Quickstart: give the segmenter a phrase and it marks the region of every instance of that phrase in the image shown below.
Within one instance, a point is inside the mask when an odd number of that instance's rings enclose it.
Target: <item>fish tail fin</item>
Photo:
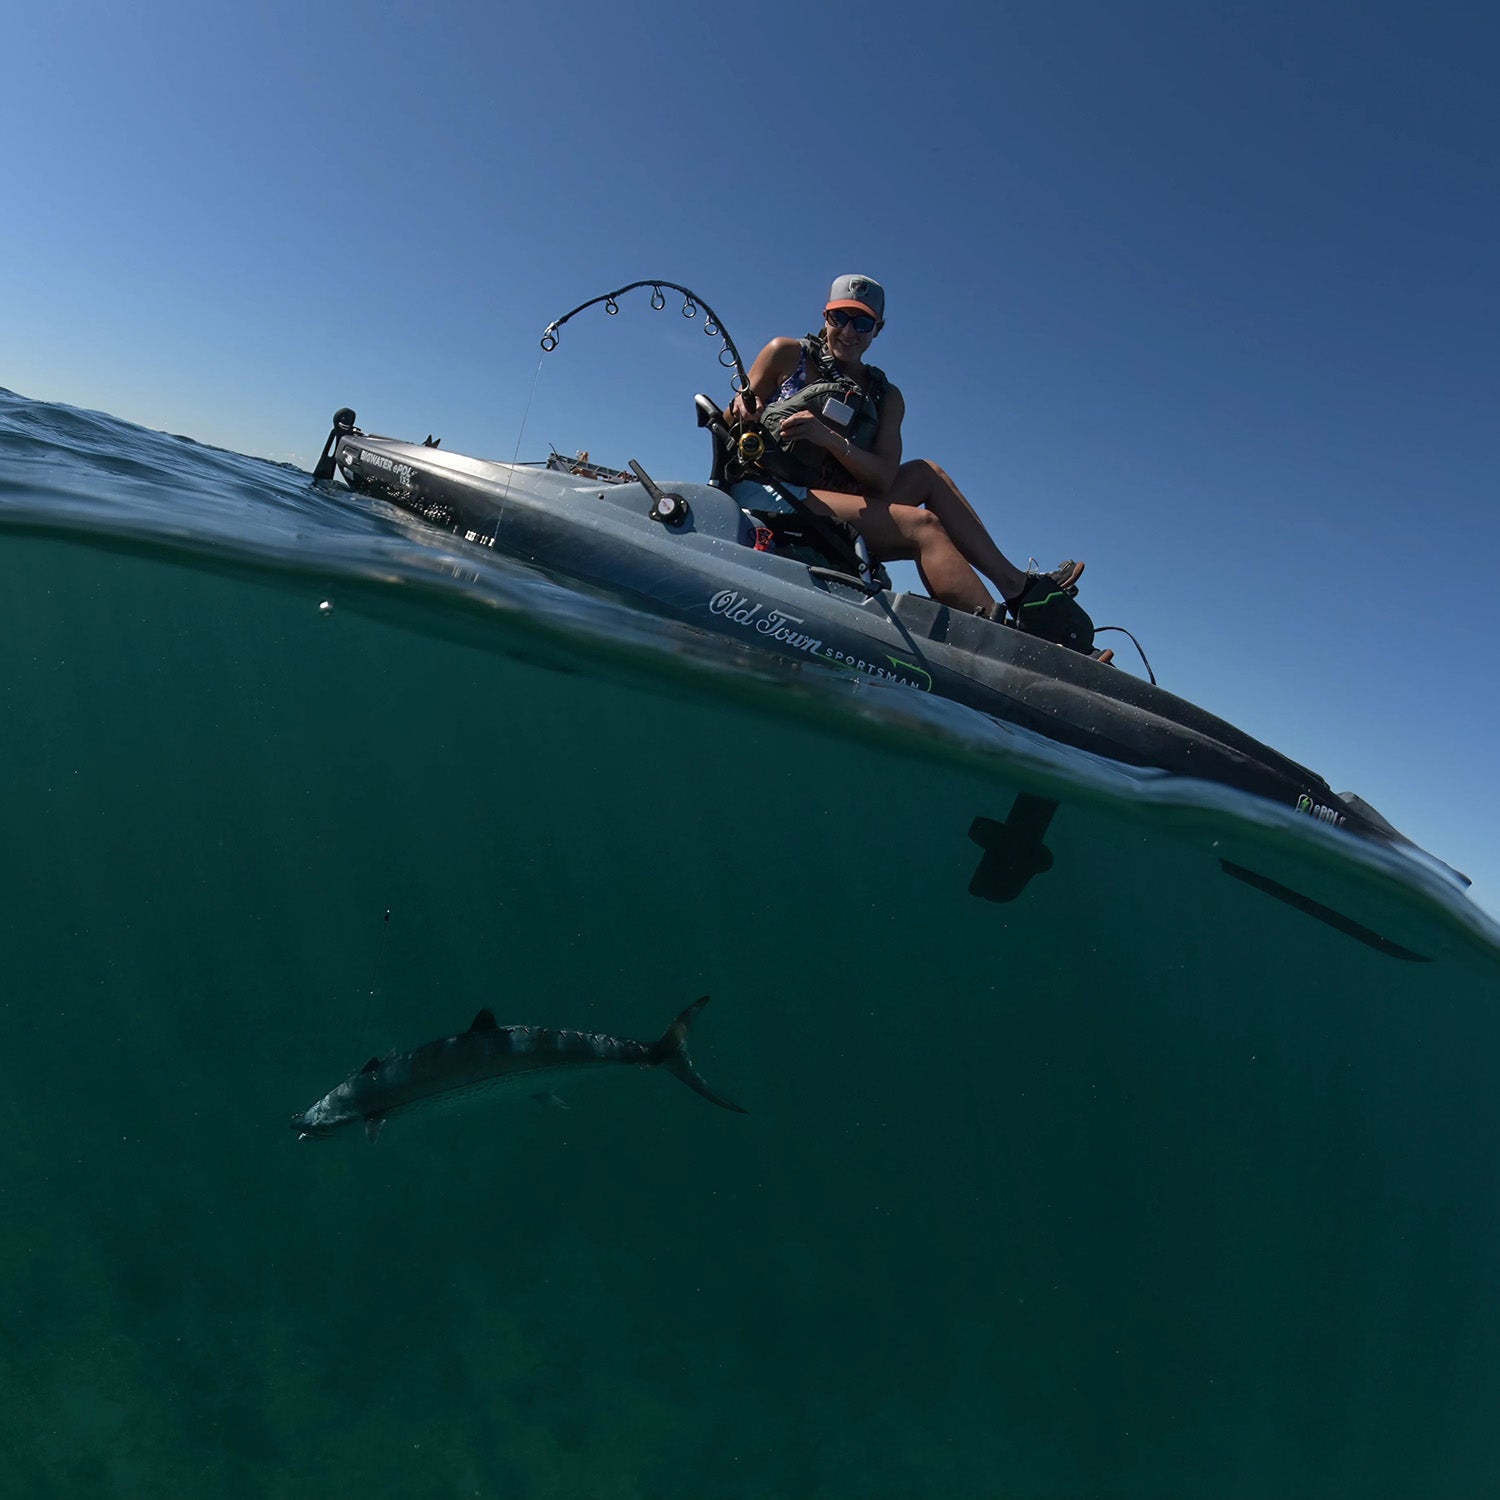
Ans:
[[[697,1016],[710,997],[704,995],[684,1009],[669,1026],[651,1050],[653,1062],[664,1068],[705,1099],[721,1108],[740,1113],[749,1113],[744,1108],[713,1092],[695,1070],[686,1047],[687,1034]]]

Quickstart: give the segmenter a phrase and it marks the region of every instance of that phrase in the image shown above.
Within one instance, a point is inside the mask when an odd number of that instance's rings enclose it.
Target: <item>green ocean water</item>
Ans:
[[[1500,1488],[1496,1039],[1494,930],[1433,877],[1353,853],[1330,831],[1048,763],[960,726],[700,663],[672,644],[573,633],[451,569],[440,589],[384,531],[338,541],[295,504],[306,476],[268,479],[206,449],[36,409],[15,413],[0,458],[0,720],[6,856],[0,905],[0,1447],[8,1494],[272,1497],[1488,1496]],[[558,1085],[568,1109],[496,1100],[392,1121],[379,1140],[297,1141],[288,1120],[371,1056],[463,1029],[482,1005],[509,1021],[653,1038],[689,999],[712,994],[691,1042],[699,1071],[751,1113],[730,1116],[658,1072]],[[1058,796],[1053,869],[1007,906],[971,897],[973,817],[1003,818],[1018,790]],[[1222,873],[1224,858],[1294,887],[1421,957],[1396,959]],[[176,474],[176,534],[147,500]]]

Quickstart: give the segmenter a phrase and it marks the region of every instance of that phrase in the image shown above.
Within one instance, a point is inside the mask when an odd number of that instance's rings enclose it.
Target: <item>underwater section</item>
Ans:
[[[1441,865],[1209,785],[1126,769],[894,685],[771,659],[579,592],[285,468],[0,390],[0,783],[7,856],[0,868],[0,1279],[0,1420],[8,1495],[665,1497],[1469,1497],[1494,1488],[1500,1354],[1495,1285],[1498,935]],[[696,1071],[748,1115],[716,1109],[663,1069],[624,1068],[391,1117],[380,1134],[300,1140],[292,1119],[365,1064],[462,1031],[476,1018],[649,1041],[705,994],[689,1043]]]
[[[1500,1331],[1495,1293],[1498,961],[1493,930],[1438,871],[1216,790],[1162,786],[877,684],[761,671],[678,635],[648,639],[541,579],[501,585],[401,552],[389,538],[295,560],[295,523],[240,546],[26,518],[0,530],[0,746],[6,771],[0,1055],[5,1056],[0,1381],[10,1494],[676,1496],[1472,1496],[1496,1474]],[[299,1141],[290,1120],[364,1062],[463,1030],[475,1016],[653,1040],[688,1001],[709,994],[690,1041],[697,1071],[749,1114],[716,1110],[661,1070],[558,1081],[555,1100],[485,1098],[392,1119],[380,1136]]]

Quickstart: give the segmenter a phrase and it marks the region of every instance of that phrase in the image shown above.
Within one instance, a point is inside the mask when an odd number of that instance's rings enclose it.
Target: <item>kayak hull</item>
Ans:
[[[387,500],[480,548],[497,552],[648,611],[708,631],[790,662],[855,672],[947,698],[1050,740],[1127,765],[1223,784],[1381,842],[1405,840],[1356,796],[1335,794],[1321,777],[1218,717],[1144,680],[1013,628],[951,610],[923,596],[875,589],[853,576],[757,548],[757,511],[791,509],[775,490],[750,481],[729,488],[677,483],[666,489],[592,468],[582,475],[546,467],[483,460],[353,430],[336,437],[332,461],[350,489]],[[677,523],[654,519],[664,492]]]

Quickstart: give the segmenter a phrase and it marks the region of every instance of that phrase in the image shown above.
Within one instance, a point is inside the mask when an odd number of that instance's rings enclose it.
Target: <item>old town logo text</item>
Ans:
[[[723,589],[709,599],[710,612],[778,644],[803,652],[824,661],[925,690],[931,687],[931,677],[920,668],[887,657],[884,664],[870,662],[848,651],[825,644],[823,640],[801,631],[802,619],[731,589]]]

